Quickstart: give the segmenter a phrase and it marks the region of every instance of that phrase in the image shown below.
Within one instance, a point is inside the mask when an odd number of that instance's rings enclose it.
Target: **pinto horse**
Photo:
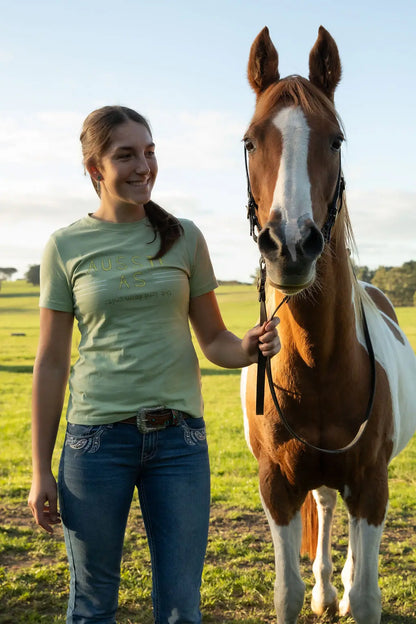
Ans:
[[[299,569],[301,542],[312,550],[315,583],[312,593],[312,610],[317,614],[351,614],[358,624],[379,624],[381,617],[381,598],[378,582],[378,554],[388,502],[388,463],[405,447],[416,429],[416,358],[399,326],[393,307],[383,293],[371,285],[356,281],[348,252],[353,242],[344,193],[341,163],[342,125],[334,107],[334,92],[342,74],[336,42],[322,26],[309,58],[309,80],[299,76],[279,77],[278,54],[265,27],[252,44],[248,66],[248,79],[257,97],[254,115],[245,135],[250,215],[266,274],[265,305],[269,318],[279,305],[281,351],[269,361],[270,384],[265,389],[263,413],[256,413],[256,364],[242,371],[242,392],[246,439],[258,462],[261,499],[270,526],[275,552],[275,607],[279,624],[296,624],[304,599],[304,588]],[[342,576],[345,593],[339,602],[332,582],[331,525],[338,491],[349,513],[349,548]],[[311,541],[311,534],[315,532],[315,549]]]

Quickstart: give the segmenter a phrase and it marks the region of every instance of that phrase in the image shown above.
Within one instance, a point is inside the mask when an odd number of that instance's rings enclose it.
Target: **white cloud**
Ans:
[[[156,111],[151,120],[154,131],[160,170],[153,198],[175,214],[194,220],[206,237],[218,278],[248,280],[258,266],[258,250],[249,236],[245,211],[246,187],[241,138],[244,131],[244,122],[228,114],[214,111],[190,112]],[[0,119],[0,216],[1,264],[13,266],[24,272],[29,264],[38,263],[42,249],[50,233],[95,209],[97,200],[88,178],[83,176],[79,138],[82,116],[72,111],[63,112],[45,111],[32,115],[3,115]],[[358,246],[360,264],[376,267],[382,264],[397,265],[416,257],[416,194],[391,191],[372,192],[349,186],[347,192],[349,209]]]
[[[406,192],[383,191],[363,192],[356,191],[348,193],[348,205],[358,249],[360,264],[366,264],[374,268],[383,265],[391,266],[400,265],[406,261],[416,259],[416,193]]]
[[[244,130],[244,123],[229,114],[216,111],[202,111],[197,113],[183,112],[175,115],[162,113],[154,115],[154,132],[159,159],[163,161],[163,166],[169,169],[183,168],[208,172],[212,170],[220,171],[235,166],[237,161],[235,156],[242,154],[241,141]]]
[[[13,53],[9,50],[0,48],[0,63],[5,64],[9,63],[13,61],[14,57]]]

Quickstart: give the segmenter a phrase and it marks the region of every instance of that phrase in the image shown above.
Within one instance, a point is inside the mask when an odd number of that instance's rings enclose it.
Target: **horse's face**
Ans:
[[[251,49],[248,71],[249,80],[257,95],[256,111],[244,138],[246,149],[249,154],[249,170],[252,193],[258,206],[258,220],[261,226],[258,243],[260,251],[265,260],[269,281],[284,294],[294,294],[311,285],[315,279],[316,263],[324,248],[324,239],[321,231],[327,219],[329,206],[335,196],[340,168],[340,150],[343,137],[333,105],[333,95],[341,73],[340,63],[336,43],[321,26],[318,39],[310,55],[310,81],[299,77],[290,77],[279,81],[277,54],[266,28],[259,34]]]

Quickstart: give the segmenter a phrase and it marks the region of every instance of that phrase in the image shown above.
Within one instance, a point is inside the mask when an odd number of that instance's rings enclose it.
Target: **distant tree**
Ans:
[[[401,267],[379,267],[376,271],[372,283],[383,291],[390,299],[395,306],[414,306],[414,297],[416,290],[416,261],[405,262]]]
[[[385,293],[395,306],[416,306],[416,261],[412,260],[404,263],[401,267],[391,267],[381,266],[374,270],[370,269],[366,266],[358,266],[354,265],[354,270],[355,274],[360,281],[371,283]],[[259,269],[256,269],[256,273],[250,276],[255,283],[259,275]]]
[[[9,279],[13,274],[17,272],[17,269],[12,267],[3,267],[5,268],[0,267],[0,289],[1,291],[2,282]]]
[[[367,266],[354,266],[354,271],[356,275],[358,280],[369,283],[371,283],[374,276],[375,272],[374,270],[370,270]]]
[[[26,280],[30,283],[34,285],[39,285],[40,281],[40,265],[31,265],[28,270],[25,274],[24,276]]]

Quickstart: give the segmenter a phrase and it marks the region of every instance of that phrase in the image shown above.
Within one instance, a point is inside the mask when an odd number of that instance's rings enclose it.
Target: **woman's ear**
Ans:
[[[86,168],[91,178],[98,182],[103,180],[103,178],[99,171],[95,165],[88,165]]]

